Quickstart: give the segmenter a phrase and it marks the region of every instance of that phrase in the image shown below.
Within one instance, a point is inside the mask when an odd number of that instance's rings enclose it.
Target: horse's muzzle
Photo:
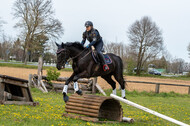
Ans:
[[[60,70],[65,68],[65,64],[63,65],[58,65],[58,63],[56,67],[59,71]]]

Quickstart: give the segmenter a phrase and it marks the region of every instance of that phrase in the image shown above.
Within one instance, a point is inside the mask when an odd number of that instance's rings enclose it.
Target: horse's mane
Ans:
[[[68,46],[72,46],[81,50],[84,50],[84,46],[79,42],[68,42],[64,45]]]

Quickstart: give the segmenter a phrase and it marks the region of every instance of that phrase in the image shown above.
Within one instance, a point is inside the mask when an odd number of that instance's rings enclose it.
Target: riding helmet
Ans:
[[[89,26],[93,26],[93,23],[90,21],[86,21],[85,23],[85,27]]]

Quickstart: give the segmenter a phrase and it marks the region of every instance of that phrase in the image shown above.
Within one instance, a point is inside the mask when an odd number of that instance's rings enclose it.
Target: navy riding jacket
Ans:
[[[83,46],[85,43],[87,38],[87,40],[91,43],[87,46],[90,47],[94,45],[97,44],[97,43],[102,41],[102,38],[99,33],[98,30],[93,28],[93,29],[89,31],[85,31],[83,34],[83,39],[81,43]]]

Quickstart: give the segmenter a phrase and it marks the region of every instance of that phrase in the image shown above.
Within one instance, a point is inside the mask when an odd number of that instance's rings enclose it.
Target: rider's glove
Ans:
[[[89,48],[89,45],[87,45],[86,48]]]

